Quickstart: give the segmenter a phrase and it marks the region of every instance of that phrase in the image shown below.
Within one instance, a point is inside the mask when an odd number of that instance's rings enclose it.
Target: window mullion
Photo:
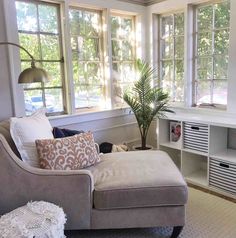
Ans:
[[[214,32],[215,28],[215,8],[213,4],[212,8],[213,12],[212,21],[212,75],[210,92],[210,103],[213,104],[214,97],[213,99],[214,91],[214,69],[215,71],[214,67],[214,63],[215,57],[214,59],[215,45],[215,30]]]
[[[173,13],[173,73],[172,88],[173,97],[173,101],[176,101],[176,93],[175,82],[176,78],[175,71],[176,73],[175,69],[176,65],[174,64],[176,63],[175,60],[176,46],[176,42],[175,27],[175,16]]]
[[[37,34],[39,49],[39,56],[41,63],[43,59],[42,54],[41,40],[40,33],[39,34],[40,30],[39,14],[39,5],[40,4],[36,3],[37,15]],[[46,99],[45,95],[44,82],[41,83],[42,87],[41,89],[42,91],[43,106],[46,108]],[[41,66],[42,68],[42,65]]]

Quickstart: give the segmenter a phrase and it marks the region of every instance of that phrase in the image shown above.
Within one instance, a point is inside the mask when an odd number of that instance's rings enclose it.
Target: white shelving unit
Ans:
[[[159,119],[158,136],[158,148],[168,153],[184,176],[187,182],[215,191],[230,197],[236,198],[236,121],[228,118],[196,114],[187,113],[189,114],[170,114],[167,118]],[[170,141],[170,122],[178,122],[181,126],[181,138],[178,144]]]

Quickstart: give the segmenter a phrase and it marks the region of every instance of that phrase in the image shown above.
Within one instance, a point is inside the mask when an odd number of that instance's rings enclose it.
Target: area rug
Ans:
[[[219,197],[201,191],[193,188],[189,188],[189,198],[187,208],[187,222],[179,238],[236,238],[236,203],[231,202]],[[161,228],[130,229],[114,230],[108,230],[86,231],[74,231],[66,232],[66,236],[69,238],[147,238],[166,238],[170,236],[172,228],[166,227]]]

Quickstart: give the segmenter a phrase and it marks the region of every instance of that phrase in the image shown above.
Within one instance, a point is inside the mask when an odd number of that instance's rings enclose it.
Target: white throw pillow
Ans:
[[[10,123],[10,131],[13,141],[14,141],[23,161],[34,167],[39,167],[39,161],[36,147],[35,140],[40,139],[53,139],[52,128],[48,119],[45,115],[45,110],[38,110],[32,115],[28,117],[18,118],[11,118]]]

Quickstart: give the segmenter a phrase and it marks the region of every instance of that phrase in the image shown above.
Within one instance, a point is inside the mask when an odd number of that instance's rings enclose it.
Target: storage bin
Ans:
[[[184,125],[184,148],[199,151],[204,153],[208,153],[208,148],[209,132],[208,125],[190,122],[185,122]]]
[[[210,165],[209,180],[210,186],[215,187],[217,188],[233,194],[236,194],[236,164],[235,164],[221,160],[216,159],[214,158],[210,158]]]

